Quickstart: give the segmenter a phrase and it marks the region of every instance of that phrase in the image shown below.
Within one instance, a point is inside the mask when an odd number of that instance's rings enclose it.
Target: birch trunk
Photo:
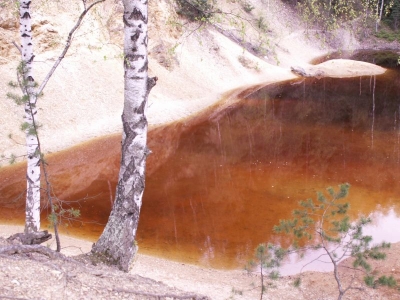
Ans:
[[[147,0],[123,0],[124,8],[123,20],[124,24],[124,67],[125,71],[124,78],[125,89],[124,94],[124,105],[122,117],[123,128],[122,143],[122,156],[115,201],[108,221],[104,230],[98,241],[93,245],[92,252],[102,255],[111,263],[116,265],[124,271],[129,271],[138,249],[135,240],[145,184],[145,164],[148,153],[147,144],[147,121],[145,113],[147,99],[151,88],[155,85],[157,78],[148,78],[147,37],[147,25],[148,21],[147,6]]]
[[[26,135],[27,155],[27,172],[26,176],[27,180],[26,208],[25,233],[30,233],[39,231],[40,227],[40,156],[39,145],[36,133],[35,118],[37,114],[36,103],[37,98],[35,92],[35,84],[32,69],[32,63],[34,58],[33,49],[31,24],[30,7],[32,1],[20,1],[20,25],[21,47],[21,54],[22,58],[21,71],[23,79],[22,84],[24,96],[27,100],[25,104],[24,126]]]
[[[377,2],[377,13],[376,30],[377,33],[379,26],[382,19],[383,10],[384,4],[384,0],[381,0],[381,5],[379,9],[379,2],[380,4],[379,0]]]
[[[66,54],[72,42],[73,34],[79,27],[86,14],[96,5],[106,0],[98,0],[87,6],[86,0],[82,0],[84,9],[68,36],[64,49],[46,76],[39,88],[37,88],[33,77],[32,64],[34,59],[32,38],[30,7],[32,1],[23,1],[19,1],[20,13],[20,25],[21,45],[20,49],[22,62],[18,70],[18,80],[24,96],[23,100],[25,104],[25,111],[23,128],[26,134],[27,156],[27,172],[26,176],[27,180],[26,212],[24,236],[19,236],[20,240],[26,244],[42,243],[52,237],[46,231],[40,232],[40,192],[41,162],[42,160],[40,146],[40,141],[37,132],[38,125],[36,120],[37,112],[36,105],[37,99],[37,95],[41,94],[46,85]],[[45,165],[42,165],[46,186],[47,197],[51,207],[52,214],[55,214],[52,198],[50,184],[47,174]],[[57,243],[57,251],[60,251],[60,243],[58,235],[58,230],[57,221],[54,221],[54,227]]]

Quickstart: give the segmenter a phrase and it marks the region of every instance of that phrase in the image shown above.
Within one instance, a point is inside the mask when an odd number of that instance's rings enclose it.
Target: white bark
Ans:
[[[123,0],[124,8],[124,67],[125,71],[124,78],[125,89],[124,96],[124,105],[122,117],[123,127],[121,163],[115,201],[111,214],[104,230],[98,241],[93,247],[92,252],[104,255],[107,260],[125,271],[129,271],[137,251],[135,240],[145,183],[145,164],[148,151],[146,146],[147,142],[147,121],[145,113],[145,109],[149,91],[155,84],[157,78],[148,79],[147,36],[147,24],[148,20],[147,7],[147,0]]]
[[[32,37],[30,7],[32,1],[19,1],[20,7],[20,25],[21,45],[20,49],[22,62],[18,73],[23,77],[19,81],[26,101],[25,106],[24,123],[26,136],[27,154],[27,186],[26,207],[25,234],[29,237],[31,233],[37,233],[40,229],[40,199],[41,155],[39,138],[36,131],[38,127],[37,120],[37,108],[36,110],[37,95],[41,93],[49,80],[65,56],[72,42],[73,35],[79,27],[87,13],[96,5],[106,0],[98,0],[87,6],[85,0],[83,0],[84,8],[75,25],[71,30],[68,36],[64,49],[43,81],[40,87],[36,90],[32,69],[32,63],[34,58]],[[44,174],[46,181],[47,196],[52,208],[52,214],[54,211],[50,189],[50,184],[48,180],[45,166],[43,166]],[[56,235],[57,245],[57,252],[61,249],[58,235],[57,222],[54,225]]]
[[[382,19],[383,11],[384,4],[384,0],[381,0],[381,6],[379,16],[379,23]]]
[[[379,0],[377,0],[377,16],[376,27],[376,31],[377,33],[378,29],[380,23],[382,19],[383,10],[384,4],[384,0],[381,0],[381,6],[379,9],[379,2],[380,4]]]
[[[38,232],[40,228],[40,154],[38,144],[37,136],[33,131],[36,122],[35,118],[37,113],[36,106],[36,98],[32,68],[32,63],[34,58],[31,25],[30,6],[32,1],[20,1],[20,30],[21,42],[22,68],[23,81],[22,83],[24,95],[27,99],[25,106],[25,117],[24,115],[27,151],[27,172],[26,176],[27,180],[26,210],[25,233]]]

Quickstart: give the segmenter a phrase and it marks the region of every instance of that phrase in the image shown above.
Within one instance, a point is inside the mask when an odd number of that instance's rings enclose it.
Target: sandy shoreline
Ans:
[[[178,262],[171,261],[157,257],[140,254],[138,254],[135,264],[130,273],[153,279],[188,292],[197,292],[208,295],[214,299],[226,299],[232,294],[232,287],[236,287],[238,290],[243,289],[247,289],[257,282],[258,279],[256,275],[249,275],[245,270],[240,270],[226,271],[206,268],[202,267]],[[68,256],[74,256],[90,252],[92,246],[92,242],[72,237],[65,235],[61,235],[62,253]],[[11,225],[0,225],[0,237],[6,238],[18,232],[23,232],[23,226]],[[253,292],[249,292],[246,299],[254,299],[258,294],[258,289]],[[47,245],[55,249],[54,237]]]
[[[260,276],[256,273],[249,273],[244,270],[231,270],[227,271],[214,269],[172,261],[152,256],[144,255],[139,253],[130,274],[137,275],[157,281],[186,292],[202,294],[216,300],[234,299],[251,300],[258,299],[260,295]],[[294,299],[336,299],[337,292],[332,273],[306,272],[302,276],[302,285],[299,289],[293,286],[293,276],[282,277],[268,286],[266,294],[268,299]],[[61,234],[62,253],[68,256],[73,256],[90,252],[92,242]],[[400,259],[397,254],[400,249],[400,243],[395,243],[392,247],[386,260],[373,267],[382,274],[396,274],[400,268]],[[368,288],[362,292],[357,290],[349,293],[349,299],[393,299],[395,290],[382,290]],[[15,233],[23,231],[23,226],[0,225],[0,237],[6,238]],[[341,276],[347,280],[355,277],[353,273],[345,273]],[[55,248],[54,238],[47,246]]]

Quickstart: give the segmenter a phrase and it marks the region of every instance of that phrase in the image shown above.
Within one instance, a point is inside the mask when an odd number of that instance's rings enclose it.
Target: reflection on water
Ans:
[[[397,211],[400,192],[398,183],[400,178],[399,167],[400,147],[398,126],[399,98],[389,99],[388,94],[397,95],[397,90],[381,78],[367,78],[348,80],[331,79],[296,81],[275,85],[259,91],[239,104],[210,119],[195,125],[181,134],[178,147],[167,163],[159,167],[148,179],[143,213],[153,218],[142,218],[140,226],[141,238],[140,243],[147,249],[152,249],[155,242],[165,255],[178,259],[181,252],[191,253],[194,261],[201,259],[213,266],[238,267],[259,242],[268,241],[288,242],[282,238],[271,235],[271,229],[281,218],[288,218],[300,199],[314,197],[316,191],[348,181],[352,184],[350,195],[353,217],[362,214],[368,215],[377,209],[384,210],[393,206]],[[147,237],[156,236],[147,245]],[[371,110],[375,98],[375,111]]]
[[[168,258],[222,268],[241,268],[259,243],[269,241],[289,244],[286,236],[274,236],[270,230],[281,219],[290,217],[299,200],[315,196],[316,191],[345,182],[350,182],[351,217],[360,215],[393,216],[393,222],[398,222],[400,191],[400,110],[399,79],[393,71],[384,76],[347,79],[296,80],[273,85],[258,91],[237,104],[209,117],[206,113],[194,123],[180,123],[152,131],[148,137],[153,154],[149,156],[146,187],[138,235],[140,251],[159,255]],[[119,159],[119,136],[100,139],[49,158],[54,189],[59,198],[70,200],[85,199],[78,203],[82,213],[82,223],[76,223],[70,231],[96,240],[106,222],[115,192]],[[24,200],[13,200],[24,189],[23,172],[6,168],[0,175],[0,219],[8,221],[20,218]],[[400,241],[400,234],[393,234],[392,241]],[[380,216],[376,224],[387,224]],[[386,231],[380,227],[379,232],[380,237]]]
[[[107,220],[111,207],[110,198],[115,195],[116,180],[119,168],[119,159],[120,137],[114,136],[95,140],[70,149],[46,156],[50,178],[55,195],[60,199],[68,201],[73,206],[80,209],[83,216],[80,222],[75,222],[73,227],[63,227],[67,230],[84,238],[93,238],[98,236]],[[10,223],[23,223],[25,205],[24,201],[25,177],[26,164],[18,164],[14,166],[2,168],[0,174],[0,221]],[[46,216],[49,211],[43,204],[42,221],[46,222]]]

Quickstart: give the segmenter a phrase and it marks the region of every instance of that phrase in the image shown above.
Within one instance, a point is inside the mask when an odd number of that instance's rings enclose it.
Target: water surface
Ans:
[[[194,121],[179,122],[150,132],[149,141],[153,154],[149,156],[146,184],[138,236],[140,251],[172,259],[219,268],[242,268],[260,242],[279,242],[286,246],[289,242],[288,237],[272,235],[272,227],[282,219],[291,217],[291,211],[297,207],[298,201],[315,196],[315,192],[348,181],[351,185],[349,200],[352,208],[350,214],[353,219],[361,215],[372,215],[375,223],[368,230],[376,236],[395,242],[400,240],[400,234],[389,228],[399,223],[400,179],[400,112],[399,77],[394,70],[383,75],[348,79],[299,79],[271,85],[261,89],[239,102],[217,113],[206,112]],[[99,139],[48,157],[54,190],[59,198],[69,201],[82,212],[82,218],[65,229],[70,233],[96,241],[107,219],[113,200],[118,173],[120,140],[119,135]],[[5,222],[22,222],[23,197],[17,198],[24,190],[24,165],[1,169],[0,175],[0,221]]]

